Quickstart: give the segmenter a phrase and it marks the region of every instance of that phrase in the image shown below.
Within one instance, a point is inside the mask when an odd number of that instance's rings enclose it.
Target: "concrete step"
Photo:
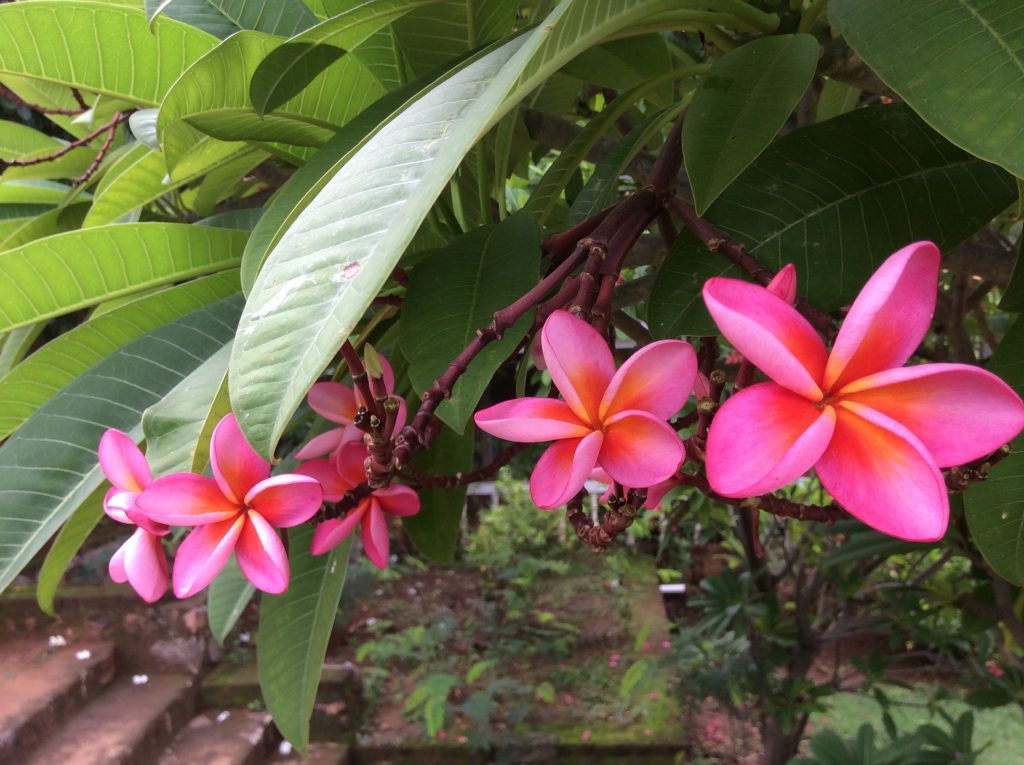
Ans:
[[[290,751],[286,754],[279,751],[268,762],[274,765],[282,765],[286,763],[303,763],[307,765],[347,765],[351,763],[349,746],[335,742],[310,742],[308,749],[308,753],[305,758],[301,757],[297,751]]]
[[[164,748],[195,714],[198,692],[191,677],[183,675],[151,675],[146,683],[136,685],[131,677],[124,677],[114,682],[106,692],[69,719],[65,720],[60,730],[30,756],[19,760],[19,765],[150,765],[157,762]]]
[[[9,639],[0,643],[0,765],[21,765],[26,755],[52,736],[63,722],[89,701],[100,694],[114,680],[115,664],[113,644],[109,642],[83,641],[50,647],[47,635]]]
[[[267,755],[273,750],[278,737],[269,713],[235,709],[220,711],[207,711],[195,716],[167,747],[158,762],[162,765],[256,765],[264,762]]]

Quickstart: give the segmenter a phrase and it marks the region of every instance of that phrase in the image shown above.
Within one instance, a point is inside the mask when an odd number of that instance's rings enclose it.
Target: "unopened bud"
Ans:
[[[383,366],[379,354],[371,344],[366,343],[364,347],[364,366],[368,375],[375,378],[382,378],[384,373]]]

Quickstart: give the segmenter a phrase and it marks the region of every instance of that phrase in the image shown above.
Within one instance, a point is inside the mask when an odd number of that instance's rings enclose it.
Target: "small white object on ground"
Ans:
[[[87,649],[83,649],[76,652],[75,656],[77,660],[83,661],[90,659],[92,655],[91,651]]]
[[[225,710],[217,715],[216,720],[219,723],[225,722],[231,715],[230,711]]]
[[[663,594],[681,594],[685,593],[687,589],[686,584],[682,583],[671,583],[667,584],[659,584],[659,591]]]
[[[50,635],[48,639],[48,647],[53,648],[63,647],[67,645],[67,640],[63,635],[58,634],[54,635]]]
[[[149,681],[149,676],[146,674],[136,674],[132,676],[131,681],[133,685],[137,686],[146,685]]]
[[[286,756],[292,753],[293,747],[291,743],[287,741],[283,741],[279,744],[278,751],[280,755]]]

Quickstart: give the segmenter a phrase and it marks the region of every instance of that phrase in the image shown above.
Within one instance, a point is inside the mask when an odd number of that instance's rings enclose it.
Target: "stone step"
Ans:
[[[0,765],[21,765],[26,755],[52,736],[59,727],[80,708],[103,691],[113,681],[116,667],[112,642],[78,641],[71,644],[50,646],[47,635],[9,639],[0,643]]]
[[[269,714],[241,709],[218,711],[214,710],[203,712],[192,719],[188,724],[167,747],[158,762],[162,765],[256,765],[264,762],[266,757],[273,749],[278,737]]]
[[[150,765],[157,762],[164,748],[195,714],[198,691],[189,675],[150,675],[145,683],[136,684],[131,676],[116,680],[105,693],[86,706],[77,715],[65,720],[60,730],[30,756],[19,761],[19,765]]]
[[[349,765],[351,761],[349,746],[335,742],[320,742],[314,741],[309,744],[307,756],[303,758],[297,752],[292,750],[287,753],[280,751],[267,761],[273,765],[282,765],[286,763],[302,763],[306,765]],[[285,745],[282,749],[289,749]]]

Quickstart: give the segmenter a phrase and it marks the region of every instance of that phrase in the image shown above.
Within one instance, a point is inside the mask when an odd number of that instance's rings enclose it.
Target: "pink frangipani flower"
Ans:
[[[749,497],[778,489],[814,467],[823,485],[848,512],[885,534],[914,541],[933,541],[944,536],[949,516],[948,494],[940,469],[980,458],[1015,437],[1024,425],[1024,403],[1004,382],[989,372],[969,365],[944,363],[902,367],[928,332],[935,305],[940,253],[931,242],[917,242],[894,253],[876,271],[853,303],[830,353],[808,322],[789,303],[762,287],[735,279],[713,278],[704,285],[704,299],[719,328],[734,347],[773,380],[746,388],[728,399],[712,421],[707,447],[707,476],[714,491],[729,497]]]
[[[149,518],[136,508],[136,498],[154,481],[145,457],[134,442],[120,430],[110,429],[101,438],[98,449],[99,464],[104,474],[113,485],[104,498],[103,507],[106,514],[119,523],[137,525],[137,530],[115,553],[109,563],[108,570],[112,580],[118,583],[128,582],[143,599],[151,603],[160,599],[168,589],[169,580],[166,556],[160,537],[169,533],[168,527]]]
[[[420,509],[420,501],[416,492],[408,486],[393,484],[387,488],[374,490],[342,518],[327,520],[317,526],[311,546],[312,555],[320,555],[326,553],[350,535],[357,526],[361,524],[363,545],[368,559],[380,569],[387,567],[390,549],[386,515],[405,516],[415,515]],[[366,480],[364,464],[368,454],[367,446],[359,442],[349,442],[342,445],[332,459],[313,460],[298,467],[297,473],[313,477],[323,486],[325,501],[339,502],[345,493]]]
[[[305,460],[335,452],[346,442],[362,440],[363,432],[352,423],[360,406],[364,406],[360,393],[345,385],[335,382],[322,382],[313,384],[307,397],[310,407],[327,420],[341,426],[317,435],[295,453],[297,459]],[[379,356],[386,390],[391,394],[394,389],[394,373],[392,367],[383,356]],[[405,402],[400,399],[396,422],[395,431],[400,431],[404,427],[407,416]]]
[[[599,333],[588,324],[565,311],[556,311],[547,319],[542,330],[543,355],[553,382],[565,400],[526,398],[507,401],[476,413],[475,422],[483,431],[507,440],[522,442],[555,441],[540,458],[530,478],[532,501],[545,510],[563,505],[581,489],[595,467],[599,467],[620,484],[636,488],[651,486],[672,476],[684,458],[684,448],[677,434],[665,421],[679,411],[693,387],[697,369],[695,354],[690,344],[673,339],[646,345],[617,370],[609,347]]]
[[[230,413],[217,424],[211,440],[210,456],[213,478],[187,473],[173,474],[157,479],[137,498],[136,505],[151,518],[172,525],[195,526],[179,547],[173,569],[173,589],[178,598],[189,597],[207,586],[220,571],[234,552],[243,574],[260,590],[270,593],[281,593],[288,587],[289,567],[286,551],[275,529],[291,527],[309,520],[322,505],[323,491],[317,481],[307,476],[288,474],[270,477],[270,466],[251,447],[242,435],[234,415]]]

